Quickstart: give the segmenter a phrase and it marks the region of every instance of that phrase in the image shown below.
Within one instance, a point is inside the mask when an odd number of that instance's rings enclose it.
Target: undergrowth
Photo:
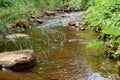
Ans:
[[[115,61],[116,61],[118,65],[119,67],[120,65],[120,64],[119,65],[118,63],[120,63],[120,47],[119,48],[120,42],[120,0],[93,0],[89,1],[89,6],[85,13],[84,12],[83,18],[85,18],[85,20],[83,24],[84,25],[86,25],[91,28],[95,28],[93,29],[100,34],[98,39],[99,39],[101,43],[102,40],[102,42],[99,46],[103,45],[105,46],[104,49],[104,54],[110,59],[115,59]],[[98,42],[94,42],[93,44],[89,44],[88,47],[97,47],[94,45],[98,45],[98,43]]]
[[[63,8],[67,6],[69,8],[74,8],[83,9],[85,5],[81,5],[83,4],[81,2],[83,1],[85,3],[87,0],[84,1],[84,0],[0,0],[0,34],[1,32],[0,36],[3,36],[3,38],[7,35],[9,35],[13,29],[11,30],[9,29],[12,29],[8,27],[11,26],[9,27],[20,27],[22,26],[23,28],[25,24],[26,24],[29,14],[35,15],[35,16],[43,14],[45,10],[54,10],[58,7],[62,7]],[[25,47],[21,44],[23,44],[18,38],[18,42],[20,43],[17,43],[13,42],[17,48],[22,49],[24,49],[21,47]],[[19,24],[19,26],[17,26],[18,21],[20,23],[21,23],[23,24]],[[69,6],[72,2],[73,6]],[[20,22],[21,20],[22,22]],[[23,22],[24,22],[25,22],[24,24]],[[29,26],[28,24],[27,26]]]
[[[45,8],[48,9],[52,9],[58,6],[62,6],[63,4],[62,5],[62,0],[61,1],[59,0],[53,1],[55,0],[44,0],[46,1],[42,0],[0,0],[0,24],[4,25],[3,24],[11,22],[15,20],[15,19],[27,17],[26,16],[27,13],[32,13],[39,14],[43,11],[41,9]]]
[[[48,10],[48,9],[52,10],[56,8],[57,7],[62,7],[66,2],[66,0],[55,0],[56,1],[52,0],[0,0],[0,34],[1,32],[0,36],[3,36],[3,39],[7,34],[8,36],[10,31],[9,27],[7,30],[7,27],[11,26],[12,23],[12,27],[15,26],[17,27],[16,23],[21,20],[23,21],[21,22],[28,22],[24,20],[27,19],[27,18],[29,14],[38,15],[42,14],[45,11],[43,10]],[[12,41],[18,49],[28,48],[29,47],[25,47],[23,44],[23,41],[22,41],[18,39],[16,40],[19,42],[16,42]],[[7,39],[6,41],[4,41],[6,44]],[[18,24],[21,25],[23,24]],[[64,1],[64,3],[62,2]],[[18,27],[20,27],[19,25]],[[24,41],[25,43],[25,40]]]

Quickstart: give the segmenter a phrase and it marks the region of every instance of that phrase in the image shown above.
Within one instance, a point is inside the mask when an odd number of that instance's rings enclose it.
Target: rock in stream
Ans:
[[[6,70],[8,70],[19,71],[32,66],[35,64],[36,58],[33,50],[28,50],[30,49],[26,50],[22,50],[18,51],[6,52],[0,53],[0,68]]]

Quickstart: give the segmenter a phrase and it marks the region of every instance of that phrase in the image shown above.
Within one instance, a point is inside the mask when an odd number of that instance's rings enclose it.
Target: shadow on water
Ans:
[[[23,72],[15,73],[17,72],[12,72],[0,71],[0,80],[118,80],[116,79],[115,79],[113,74],[116,74],[117,72],[114,67],[115,63],[105,58],[103,57],[105,56],[100,55],[100,52],[95,49],[91,49],[87,50],[86,47],[87,44],[93,40],[96,39],[97,34],[96,34],[90,30],[87,30],[83,32],[81,31],[75,32],[77,31],[70,31],[66,28],[68,27],[63,27],[59,26],[61,27],[43,28],[41,29],[37,28],[33,28],[29,34],[31,36],[33,48],[36,54],[37,58],[37,63],[33,68],[26,70]],[[12,48],[10,44],[6,50],[15,50],[13,46]]]

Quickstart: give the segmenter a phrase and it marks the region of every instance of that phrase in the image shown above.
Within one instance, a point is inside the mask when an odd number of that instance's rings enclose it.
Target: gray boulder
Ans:
[[[3,69],[11,70],[16,71],[20,71],[26,68],[30,67],[34,65],[36,61],[36,58],[33,50],[31,50],[27,49],[27,50],[14,51],[10,52],[6,52],[0,53],[0,68]]]

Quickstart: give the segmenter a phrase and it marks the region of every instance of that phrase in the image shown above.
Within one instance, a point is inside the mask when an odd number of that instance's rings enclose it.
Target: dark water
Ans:
[[[32,30],[27,32],[30,35],[31,39],[30,41],[22,41],[24,43],[20,44],[25,46],[23,47],[33,48],[37,57],[37,62],[35,66],[29,69],[25,70],[21,72],[4,71],[0,71],[0,80],[118,80],[114,78],[117,72],[114,62],[105,58],[105,57],[101,55],[100,51],[96,49],[86,49],[86,45],[97,37],[97,34],[90,30],[82,31],[84,32],[80,31],[76,32],[77,31],[69,31],[66,27],[58,26],[60,27],[42,28],[43,29],[37,28],[32,28]],[[12,44],[9,44],[5,46],[7,47],[2,48],[2,50],[7,51],[17,50],[16,46]],[[58,16],[57,18],[59,19],[56,19],[55,16],[53,20],[52,18],[52,22],[55,22],[54,25],[60,23],[58,22],[65,24],[64,22],[70,18],[71,20],[71,17],[68,17],[68,19],[63,19],[66,20],[62,22],[60,21],[56,21],[56,20],[60,20]],[[43,24],[51,23],[51,21],[49,19],[48,22]],[[78,16],[75,12],[76,17],[74,18],[77,19],[79,15]],[[47,27],[51,26],[53,24],[48,24]],[[29,44],[23,44],[27,42]],[[73,16],[72,19],[74,19]],[[44,25],[39,26],[40,27]]]

